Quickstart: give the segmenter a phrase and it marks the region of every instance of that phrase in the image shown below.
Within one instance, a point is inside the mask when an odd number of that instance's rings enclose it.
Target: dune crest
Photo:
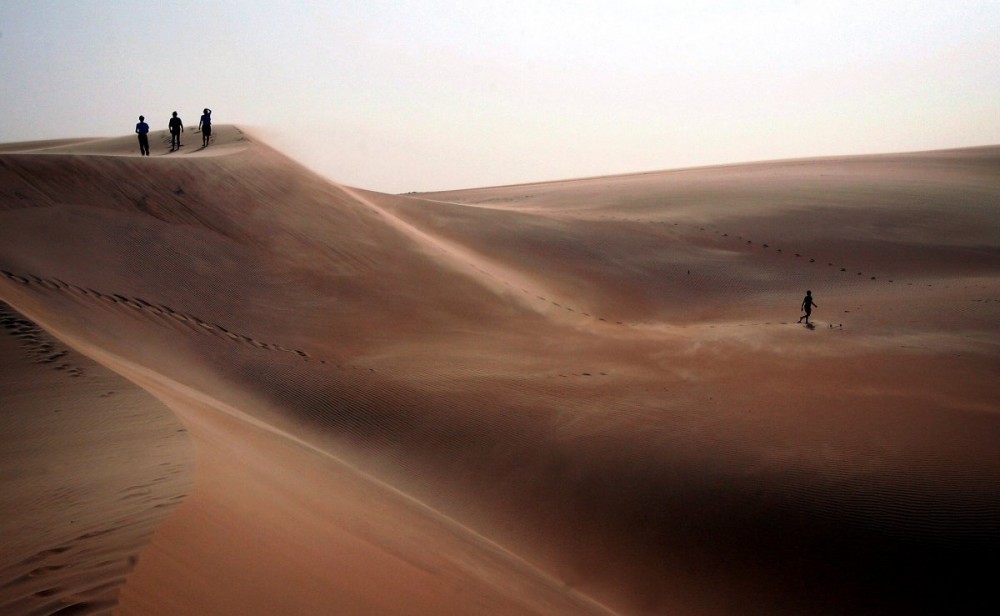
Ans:
[[[324,180],[234,126],[216,126],[216,141],[207,148],[140,156],[132,138],[4,145],[0,156],[0,298],[65,345],[149,393],[184,425],[184,445],[161,451],[166,464],[195,469],[192,487],[143,548],[128,579],[113,578],[98,602],[87,603],[68,585],[44,597],[49,604],[125,614],[230,613],[554,614],[608,613],[795,614],[970,612],[988,604],[988,571],[975,564],[1000,554],[1000,491],[983,489],[1000,481],[997,387],[1000,250],[1000,148],[773,162],[404,196],[374,193]],[[18,402],[24,425],[56,430],[41,417],[52,400],[90,400],[87,387],[20,392],[9,380],[0,393]],[[0,605],[23,605],[23,557],[46,550],[65,518],[45,532],[27,533],[0,586]],[[5,521],[24,523],[14,509],[31,483],[9,481]],[[812,330],[795,322],[805,289],[817,298]],[[106,467],[65,474],[78,485],[104,482]],[[25,374],[38,367],[8,353],[3,361]],[[137,444],[150,433],[126,425],[119,430]],[[106,520],[121,519],[125,504],[107,505]],[[73,566],[98,573],[97,559]]]

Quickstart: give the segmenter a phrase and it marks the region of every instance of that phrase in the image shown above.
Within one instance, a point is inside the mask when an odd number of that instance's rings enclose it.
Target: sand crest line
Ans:
[[[236,332],[216,323],[212,323],[193,315],[178,311],[166,305],[153,303],[140,298],[100,292],[89,287],[83,287],[55,278],[44,278],[31,274],[20,275],[1,269],[0,274],[17,283],[28,286],[35,285],[51,291],[66,292],[85,297],[112,305],[124,307],[156,316],[170,319],[197,332],[210,334],[225,339],[261,349],[278,351],[294,355],[307,361],[313,359],[311,355],[304,351],[287,347],[276,343],[264,342],[250,336]]]
[[[291,442],[327,459],[336,462],[362,478],[412,504],[432,517],[468,536],[473,537],[502,557],[520,564],[554,587],[561,588],[581,601],[610,616],[619,616],[617,612],[589,596],[573,588],[517,554],[412,495],[365,471],[344,459],[308,441],[259,419],[205,393],[173,380],[160,373],[130,361],[107,350],[79,343],[89,349],[88,355],[96,361],[140,386],[169,408],[173,408],[170,401],[158,394],[157,390],[161,388],[194,399],[219,412]],[[76,340],[73,336],[43,323],[39,323],[46,331],[59,332],[58,337],[63,340]]]
[[[592,315],[590,311],[575,309],[539,295],[546,291],[536,288],[533,293],[526,287],[534,285],[528,283],[530,276],[504,265],[497,263],[482,255],[457,243],[434,235],[405,220],[373,202],[350,187],[337,183],[333,184],[356,201],[376,212],[399,231],[407,235],[419,244],[433,247],[448,257],[448,263],[455,269],[461,271],[468,268],[491,279],[496,285],[500,285],[513,297],[526,299],[525,304],[532,308],[533,304],[528,296],[533,295],[539,300],[560,309],[589,319],[607,323],[613,323],[609,319]],[[613,321],[616,326],[629,326],[624,321]],[[515,287],[521,290],[520,295],[514,292]],[[511,282],[520,278],[522,282]]]

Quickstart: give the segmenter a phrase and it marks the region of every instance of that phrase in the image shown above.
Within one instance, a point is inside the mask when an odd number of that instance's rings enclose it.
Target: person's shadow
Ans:
[[[817,327],[812,323],[806,323],[805,326],[808,329],[813,330]]]

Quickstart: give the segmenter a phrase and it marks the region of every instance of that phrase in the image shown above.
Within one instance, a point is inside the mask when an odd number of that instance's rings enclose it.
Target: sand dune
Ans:
[[[784,161],[404,196],[340,186],[317,176],[235,127],[219,125],[213,145],[170,152],[153,138],[153,157],[138,158],[134,137],[0,146],[0,291],[13,331],[45,337],[114,388],[49,369],[15,336],[2,343],[4,414],[10,402],[17,418],[3,436],[5,463],[46,465],[46,475],[4,474],[0,606],[51,614],[60,608],[126,614],[527,614],[713,614],[974,613],[992,603],[990,586],[1000,550],[1000,423],[997,378],[1000,374],[1000,147],[894,155]],[[120,490],[156,482],[158,463],[176,471],[149,515]],[[100,389],[130,392],[149,419],[124,419]],[[57,485],[94,504],[84,533],[76,533],[75,504]],[[816,296],[813,330],[796,323],[806,288]],[[72,464],[86,434],[106,462]],[[54,405],[91,409],[74,424],[53,415]],[[37,554],[67,581],[35,579]],[[90,528],[130,528],[127,539]]]

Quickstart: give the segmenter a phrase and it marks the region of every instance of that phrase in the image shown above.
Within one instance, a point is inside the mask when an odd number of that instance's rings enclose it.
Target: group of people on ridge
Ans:
[[[174,111],[168,123],[168,127],[171,137],[171,151],[175,151],[181,147],[180,137],[184,130],[183,124],[176,111]],[[150,156],[148,138],[149,126],[145,121],[144,116],[140,115],[135,130],[138,137],[141,155]],[[199,122],[199,129],[202,133],[203,141],[203,147],[208,147],[212,133],[211,114],[211,109],[205,108]]]

